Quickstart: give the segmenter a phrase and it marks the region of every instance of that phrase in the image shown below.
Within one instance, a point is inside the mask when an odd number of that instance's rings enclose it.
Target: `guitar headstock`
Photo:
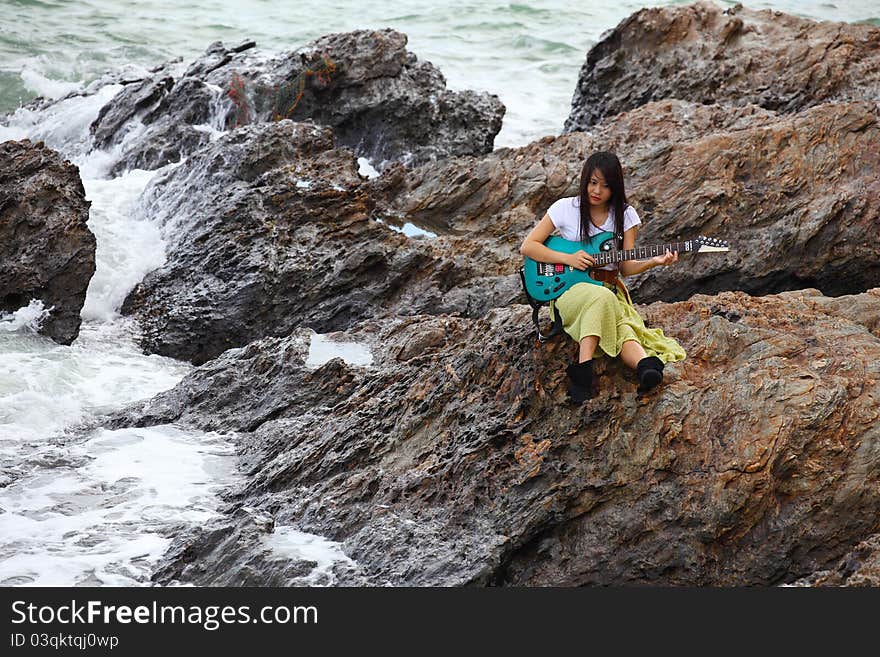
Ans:
[[[729,251],[730,249],[728,242],[723,240],[707,237],[701,235],[694,240],[696,254],[697,253],[718,252]]]

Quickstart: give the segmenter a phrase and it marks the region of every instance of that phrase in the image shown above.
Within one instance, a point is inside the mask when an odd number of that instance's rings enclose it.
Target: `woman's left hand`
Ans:
[[[656,266],[664,266],[673,264],[678,262],[678,252],[671,252],[668,250],[666,250],[665,254],[660,256],[656,256],[651,258],[651,262]]]

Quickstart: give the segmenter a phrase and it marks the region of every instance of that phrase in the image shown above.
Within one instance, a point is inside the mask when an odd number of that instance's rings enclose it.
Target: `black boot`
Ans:
[[[570,386],[568,390],[568,395],[571,402],[580,405],[593,396],[591,391],[593,370],[592,371],[593,360],[588,360],[580,363],[573,363],[566,367],[566,371],[570,380]]]
[[[639,383],[638,392],[641,393],[647,392],[661,383],[663,375],[664,364],[659,358],[652,356],[641,359],[637,364],[637,372]]]

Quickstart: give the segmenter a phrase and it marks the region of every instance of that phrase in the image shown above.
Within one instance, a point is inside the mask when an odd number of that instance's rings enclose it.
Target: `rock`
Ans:
[[[841,559],[834,569],[817,572],[794,583],[793,586],[874,587],[880,586],[880,534],[875,534],[866,540],[859,543],[854,549]]]
[[[497,95],[472,91],[452,92],[447,90],[444,76],[429,62],[421,62],[405,48],[407,40],[404,34],[387,29],[328,35],[313,42],[308,48],[316,53],[324,53],[339,67],[338,81],[330,83],[326,91],[316,88],[313,99],[305,97],[290,117],[295,119],[310,118],[334,129],[338,142],[377,162],[395,159],[417,164],[450,156],[484,154],[492,151],[495,137],[501,128],[505,109]]]
[[[770,585],[791,582],[834,566],[853,546],[873,534],[880,505],[880,404],[880,338],[868,328],[880,311],[880,288],[857,296],[828,300],[815,289],[754,298],[737,291],[639,308],[649,323],[681,341],[689,358],[666,368],[664,384],[650,395],[637,397],[635,375],[616,360],[598,360],[599,395],[581,409],[566,405],[564,367],[577,349],[567,338],[541,345],[533,339],[527,306],[499,307],[480,319],[444,316],[418,316],[371,320],[349,330],[344,337],[371,345],[373,365],[355,368],[336,358],[313,370],[304,366],[304,334],[258,341],[194,370],[174,389],[115,417],[114,427],[174,421],[205,430],[237,431],[246,482],[229,493],[223,537],[239,531],[238,509],[257,509],[275,522],[339,541],[358,570],[339,574],[339,583],[382,585]],[[264,549],[259,539],[207,543],[202,529],[180,537],[156,581],[238,584],[226,575],[251,563]],[[249,570],[246,582],[281,584],[276,567],[263,577]]]
[[[634,127],[652,108],[642,108],[629,120],[613,121],[608,130],[599,131],[609,148],[617,148],[619,141],[608,132],[633,140],[643,134],[655,147],[653,151],[625,157],[632,202],[645,221],[638,240],[643,245],[672,242],[702,234],[730,241],[730,253],[685,256],[679,265],[653,269],[627,282],[640,301],[680,300],[700,291],[707,294],[734,289],[757,295],[817,286],[827,295],[853,294],[880,285],[880,246],[868,238],[880,224],[880,151],[875,147],[880,139],[880,106],[872,102],[845,102],[825,104],[746,128],[718,131],[682,142],[675,139],[655,141]]]
[[[693,294],[739,289],[756,295],[814,286],[831,295],[856,293],[880,285],[880,247],[869,238],[880,223],[880,133],[878,104],[869,101],[830,103],[789,115],[780,115],[752,106],[733,108],[671,100],[649,104],[606,120],[592,134],[576,133],[541,140],[517,149],[501,149],[482,157],[455,158],[415,169],[388,190],[395,217],[432,230],[462,235],[487,244],[484,250],[506,252],[509,264],[498,273],[513,276],[521,262],[517,247],[554,199],[577,194],[582,163],[593,150],[608,149],[617,152],[625,169],[628,198],[643,219],[637,246],[659,244],[706,235],[730,241],[730,253],[686,256],[674,267],[657,268],[626,281],[640,302],[682,300]]]
[[[754,11],[738,5],[724,9],[710,2],[697,2],[692,5],[644,9],[628,17],[588,52],[572,100],[572,110],[563,128],[566,132],[589,129],[606,118],[651,102],[671,98],[706,104],[739,105],[752,104],[787,114],[833,100],[880,99],[880,28],[870,25],[812,21],[770,10]]]
[[[314,573],[318,565],[317,561],[301,558],[293,558],[274,549],[270,540],[275,528],[270,516],[248,508],[238,508],[232,514],[232,522],[212,520],[198,530],[199,538],[195,545],[178,540],[174,542],[152,577],[156,582],[199,581],[211,586],[325,586],[335,584],[336,576],[331,573]],[[210,565],[189,561],[190,553],[216,552],[220,562]],[[356,577],[357,569],[347,564],[335,565],[347,577]],[[241,548],[246,545],[252,552],[245,563],[239,560]],[[224,578],[216,579],[217,567],[224,568]]]
[[[41,143],[23,140],[0,143],[0,291],[0,311],[11,312],[26,306],[34,299],[42,301],[44,308],[52,311],[41,325],[40,332],[61,344],[69,345],[77,338],[81,322],[80,312],[84,303],[89,282],[95,271],[95,238],[87,226],[90,203],[86,199],[78,168]]]
[[[129,168],[152,169],[179,160],[210,141],[211,133],[209,129],[213,108],[217,104],[216,93],[203,82],[194,78],[184,78],[178,83],[171,77],[154,77],[127,86],[106,105],[92,124],[94,148],[108,148],[118,143],[123,143],[121,159],[111,168],[111,173],[118,175]]]
[[[387,313],[456,312],[475,316],[494,306],[508,304],[521,292],[514,277],[499,278],[509,254],[485,255],[485,249],[471,240],[408,238],[382,222],[375,200],[391,179],[370,183],[359,176],[355,155],[346,149],[334,149],[331,130],[285,120],[248,126],[225,135],[175,169],[158,176],[145,191],[140,205],[164,225],[167,253],[167,264],[146,276],[123,303],[122,313],[135,315],[143,330],[144,349],[200,364],[226,350],[265,336],[283,336],[302,325],[323,332],[345,329],[362,319]],[[469,257],[473,253],[483,254],[479,260]]]
[[[832,103],[784,117],[753,106],[733,109],[664,100],[609,119],[591,135],[575,133],[477,157],[452,158],[410,170],[397,166],[371,182],[359,177],[353,153],[334,147],[330,131],[286,121],[254,125],[226,135],[179,167],[158,177],[146,192],[141,205],[165,224],[169,260],[131,293],[122,310],[139,318],[145,350],[200,363],[263,336],[284,336],[300,325],[322,332],[344,330],[363,319],[390,314],[457,314],[473,318],[522,298],[517,272],[522,261],[518,245],[554,199],[576,193],[584,155],[601,146],[617,150],[627,169],[629,198],[644,220],[638,244],[649,245],[706,235],[730,241],[732,250],[725,254],[683,255],[679,266],[655,269],[627,281],[637,301],[682,300],[693,294],[739,289],[758,295],[813,286],[830,295],[859,292],[880,284],[878,245],[863,238],[878,221],[880,155],[874,146],[880,138],[875,103]],[[410,223],[439,235],[433,239],[409,239],[389,228]]]
[[[273,56],[254,50],[250,41],[228,50],[218,41],[176,78],[167,66],[138,82],[129,85],[104,107],[91,128],[96,149],[122,144],[122,155],[111,171],[117,174],[129,168],[155,168],[176,161],[208,143],[215,131],[286,118],[298,121],[308,120],[333,128],[337,142],[378,163],[394,160],[421,163],[451,156],[491,152],[495,135],[500,131],[504,108],[497,96],[469,91],[447,91],[444,77],[430,62],[421,62],[406,49],[406,35],[387,29],[326,35],[298,50]]]

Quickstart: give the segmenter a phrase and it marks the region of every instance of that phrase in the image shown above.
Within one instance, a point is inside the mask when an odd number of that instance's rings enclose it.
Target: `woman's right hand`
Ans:
[[[592,256],[582,250],[568,255],[565,264],[582,271],[594,266],[595,262]]]

